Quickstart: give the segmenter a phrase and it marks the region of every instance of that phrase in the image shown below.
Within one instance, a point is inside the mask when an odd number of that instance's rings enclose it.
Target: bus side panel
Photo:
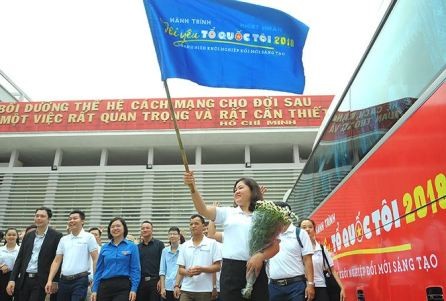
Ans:
[[[348,300],[356,300],[357,290],[363,290],[365,300],[426,300],[426,289],[432,286],[441,287],[444,295],[446,286],[446,125],[446,84],[443,84],[342,186],[338,191],[313,214],[319,239],[326,244],[336,258],[338,270],[348,292]]]

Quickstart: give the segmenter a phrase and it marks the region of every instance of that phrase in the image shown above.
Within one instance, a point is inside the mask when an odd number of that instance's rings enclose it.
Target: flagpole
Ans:
[[[176,134],[177,141],[179,146],[180,152],[182,159],[186,172],[189,172],[188,160],[187,157],[182,141],[179,129],[176,118],[173,104],[171,98],[167,82],[167,80],[163,80],[163,82],[165,90],[169,105],[170,112],[172,117]],[[191,193],[195,192],[194,184],[190,184],[189,186]]]

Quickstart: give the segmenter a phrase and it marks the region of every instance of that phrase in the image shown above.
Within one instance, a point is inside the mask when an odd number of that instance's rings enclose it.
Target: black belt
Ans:
[[[302,281],[306,281],[305,275],[300,275],[295,277],[280,279],[271,279],[271,283],[277,285],[281,286],[285,286],[293,283]]]
[[[142,277],[144,280],[145,281],[158,280],[159,278],[159,276],[144,276]]]
[[[88,272],[82,272],[77,274],[71,275],[61,275],[60,278],[62,280],[70,281],[79,279],[80,278],[87,276],[91,273]]]
[[[37,273],[26,273],[26,276],[29,278],[36,278],[37,277]]]

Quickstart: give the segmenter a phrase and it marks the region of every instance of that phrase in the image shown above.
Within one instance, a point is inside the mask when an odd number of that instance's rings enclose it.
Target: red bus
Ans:
[[[348,300],[444,300],[446,285],[446,0],[430,0],[426,1],[398,0],[391,3],[351,80],[334,105],[333,113],[329,114],[311,154],[288,198],[289,202],[299,217],[310,217],[315,220],[318,240],[332,252],[341,278],[345,286]]]

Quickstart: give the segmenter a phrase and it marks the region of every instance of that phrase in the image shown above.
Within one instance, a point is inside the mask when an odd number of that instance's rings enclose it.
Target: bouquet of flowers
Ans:
[[[288,224],[290,224],[295,216],[288,208],[283,208],[270,201],[258,201],[253,214],[249,243],[249,251],[251,256],[256,253],[261,251],[269,247]],[[247,282],[245,288],[241,292],[243,297],[250,300],[254,284],[260,271],[254,271],[256,272],[247,273],[246,278]]]

